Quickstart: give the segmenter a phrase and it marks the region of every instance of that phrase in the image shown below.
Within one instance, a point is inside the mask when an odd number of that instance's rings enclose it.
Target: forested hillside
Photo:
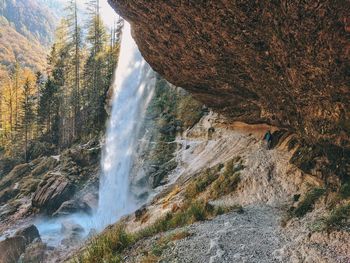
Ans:
[[[57,18],[51,10],[42,1],[38,0],[2,0],[0,3],[0,16],[6,19],[13,28],[18,32],[30,40],[35,40],[46,46],[48,46],[52,43],[54,34],[53,33],[55,29]]]
[[[117,59],[122,21],[116,21],[114,29],[108,30],[101,19],[98,1],[90,1],[89,9],[84,11],[89,15],[85,24],[81,25],[78,9],[75,1],[69,1],[65,10],[65,14],[55,33],[55,40],[52,45],[46,60],[44,52],[37,51],[41,56],[32,55],[33,59],[22,60],[15,56],[13,60],[8,59],[6,70],[1,71],[0,82],[0,142],[2,153],[6,156],[19,158],[27,160],[33,157],[33,151],[39,144],[58,152],[62,147],[67,147],[77,140],[98,134],[105,121],[104,103]],[[37,50],[33,46],[26,55]],[[9,43],[12,48],[17,47],[13,43]],[[33,67],[34,62],[41,66]],[[87,33],[83,34],[83,26]],[[33,40],[33,45],[39,43]],[[8,39],[10,34],[5,34]],[[53,147],[47,147],[48,143]],[[25,51],[22,47],[21,51]]]

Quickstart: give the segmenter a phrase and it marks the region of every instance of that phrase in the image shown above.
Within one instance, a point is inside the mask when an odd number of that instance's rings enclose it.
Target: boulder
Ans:
[[[61,225],[61,233],[64,235],[75,233],[82,233],[84,232],[84,228],[80,225],[71,221],[64,221]]]
[[[53,215],[54,216],[62,216],[67,215],[78,212],[83,212],[89,214],[91,214],[92,210],[90,206],[86,203],[81,201],[82,200],[69,200],[64,202],[63,202],[61,206],[59,208]]]
[[[71,221],[66,221],[62,223],[61,230],[62,235],[66,236],[65,237],[61,242],[62,245],[69,247],[75,244],[81,240],[83,236],[84,231],[85,231],[83,227]]]
[[[32,243],[34,240],[39,239],[40,239],[40,235],[38,230],[36,226],[34,225],[30,225],[28,226],[23,228],[19,230],[15,233],[15,236],[21,236],[25,238],[26,242],[26,244]]]
[[[98,196],[97,192],[99,191],[94,192],[96,193],[90,193],[92,192],[86,193],[86,194],[82,196],[81,201],[85,203],[90,209],[92,211],[97,208],[98,204]]]
[[[27,244],[26,239],[22,236],[13,236],[15,237],[10,237],[2,241],[0,241],[0,262],[3,263],[10,263],[17,262],[20,256],[25,250],[26,244]]]
[[[57,210],[63,203],[71,198],[75,191],[75,187],[65,178],[61,176],[57,177],[52,177],[47,180],[44,184],[39,186],[34,195],[32,199],[32,206],[38,208],[42,211],[44,211],[50,214]]]

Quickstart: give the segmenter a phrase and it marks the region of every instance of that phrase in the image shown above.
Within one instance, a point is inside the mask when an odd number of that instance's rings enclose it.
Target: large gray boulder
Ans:
[[[39,186],[32,199],[32,206],[39,209],[41,211],[51,214],[57,210],[62,204],[64,202],[70,199],[73,195],[75,191],[74,185],[65,178],[61,176],[56,177],[52,177],[47,180],[43,185]]]

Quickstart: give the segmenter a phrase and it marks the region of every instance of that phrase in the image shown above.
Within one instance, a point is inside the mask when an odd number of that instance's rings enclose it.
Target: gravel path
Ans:
[[[279,230],[279,211],[269,206],[249,206],[244,209],[244,213],[240,214],[234,212],[217,217],[213,220],[195,224],[185,228],[192,235],[184,239],[176,241],[162,252],[162,262],[201,263],[207,262],[211,263],[224,262],[257,262],[261,263],[266,262],[283,262],[279,255],[278,251],[285,243],[285,239]]]

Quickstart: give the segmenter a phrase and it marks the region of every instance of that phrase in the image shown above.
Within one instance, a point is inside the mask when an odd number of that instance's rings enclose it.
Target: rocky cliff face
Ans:
[[[230,119],[253,123],[265,122],[277,126],[287,128],[296,133],[309,144],[335,146],[324,155],[331,155],[338,152],[341,159],[350,153],[347,149],[350,145],[350,88],[350,64],[349,60],[350,46],[350,2],[345,0],[335,1],[304,1],[303,4],[284,0],[278,1],[231,1],[227,0],[207,1],[184,1],[108,0],[115,10],[132,24],[134,37],[143,55],[153,68],[171,82],[192,92],[196,98],[216,111],[223,113]],[[346,173],[344,168],[338,175]]]

